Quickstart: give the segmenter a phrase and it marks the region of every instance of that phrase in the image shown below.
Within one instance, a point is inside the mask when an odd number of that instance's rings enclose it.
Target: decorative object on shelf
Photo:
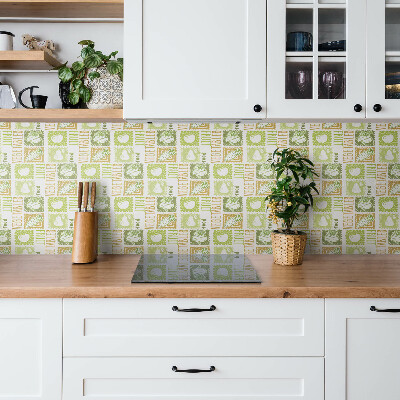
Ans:
[[[268,216],[275,224],[281,222],[285,229],[276,230],[271,233],[274,262],[281,265],[297,265],[302,263],[307,237],[305,233],[292,229],[295,220],[305,213],[313,203],[313,199],[312,192],[319,193],[314,182],[314,176],[318,176],[312,162],[293,149],[276,149],[273,154],[270,166],[276,177],[276,186],[272,189],[272,193],[266,197]]]
[[[293,99],[312,99],[313,80],[312,71],[310,70],[301,70],[294,72],[287,72],[287,82],[286,84],[287,90]]]
[[[13,49],[13,38],[16,36],[12,33],[7,31],[0,31],[0,51],[12,51]]]
[[[16,107],[16,97],[14,91],[12,87],[8,85],[4,85],[0,82],[0,109],[15,109]]]
[[[38,109],[44,109],[46,106],[47,101],[48,97],[43,95],[33,95],[33,89],[36,88],[40,88],[37,86],[32,86],[24,89],[19,93],[19,102],[24,108],[31,109],[29,108]],[[29,107],[25,105],[22,101],[22,97],[23,93],[27,90],[30,90],[30,95],[32,106],[33,107]]]
[[[78,43],[82,46],[81,55],[82,61],[77,61],[72,64],[71,68],[67,67],[67,63],[57,67],[60,80],[64,83],[70,83],[70,92],[68,96],[69,102],[73,105],[78,104],[80,100],[87,105],[88,109],[121,109],[123,105],[123,58],[115,58],[118,52],[117,50],[107,56],[100,51],[95,50],[95,43],[90,40],[84,40]]]
[[[70,84],[69,82],[65,83],[61,81],[60,80],[59,87],[59,94],[62,104],[62,109],[78,109],[82,108],[83,103],[81,99],[80,100],[77,104],[71,104],[68,97],[70,92]]]
[[[299,32],[289,32],[287,35],[287,46],[286,50],[289,51],[312,51],[313,49],[313,36],[311,33],[307,32],[297,31]]]
[[[36,38],[28,34],[24,34],[22,37],[23,43],[29,50],[36,51],[40,50],[45,52],[52,56],[54,56],[53,52],[56,48],[54,42],[51,40],[46,40],[40,41]]]
[[[91,204],[90,211],[88,211],[89,187],[89,182],[79,182],[78,189],[78,210],[75,214],[72,255],[72,263],[90,263],[95,261],[97,257],[98,231],[98,213],[94,210],[96,194],[96,183],[92,182],[90,194],[91,200]]]
[[[321,51],[345,51],[346,49],[346,40],[341,40],[337,41],[333,41],[322,43],[321,42],[318,46],[318,50]]]
[[[333,71],[319,72],[319,99],[341,99],[345,98],[345,78],[343,72]]]

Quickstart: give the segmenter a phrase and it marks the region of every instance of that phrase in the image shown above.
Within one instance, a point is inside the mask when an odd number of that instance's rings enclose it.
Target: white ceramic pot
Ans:
[[[0,31],[0,51],[9,51],[13,50],[13,38],[16,36],[10,32],[4,31]]]
[[[91,69],[87,72],[98,71],[101,77],[91,80],[86,78],[84,84],[92,91],[92,99],[86,104],[89,109],[123,109],[123,84],[119,76],[110,74],[105,66],[95,69]]]

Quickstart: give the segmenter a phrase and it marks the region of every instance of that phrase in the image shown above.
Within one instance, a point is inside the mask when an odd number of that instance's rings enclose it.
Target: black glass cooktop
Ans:
[[[132,283],[212,283],[262,283],[250,261],[245,255],[194,255],[158,254],[156,255],[142,255],[132,278]]]

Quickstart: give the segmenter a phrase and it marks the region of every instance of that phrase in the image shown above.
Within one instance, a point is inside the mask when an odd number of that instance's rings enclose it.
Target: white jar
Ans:
[[[13,50],[13,38],[16,36],[10,32],[4,31],[0,31],[0,51],[8,51]]]

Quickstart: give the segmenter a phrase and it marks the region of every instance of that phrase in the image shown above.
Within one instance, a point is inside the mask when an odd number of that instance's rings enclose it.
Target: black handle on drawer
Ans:
[[[173,366],[172,369],[174,372],[185,373],[207,373],[215,371],[215,367],[213,366],[209,366],[211,367],[207,370],[195,369],[190,369],[180,370],[175,366]]]
[[[400,313],[400,309],[378,309],[374,306],[371,306],[370,309],[370,311],[376,312],[380,312],[395,313]]]
[[[182,312],[208,312],[217,310],[215,305],[211,305],[209,309],[189,308],[191,309],[179,309],[178,306],[173,306],[172,309],[173,311]]]

